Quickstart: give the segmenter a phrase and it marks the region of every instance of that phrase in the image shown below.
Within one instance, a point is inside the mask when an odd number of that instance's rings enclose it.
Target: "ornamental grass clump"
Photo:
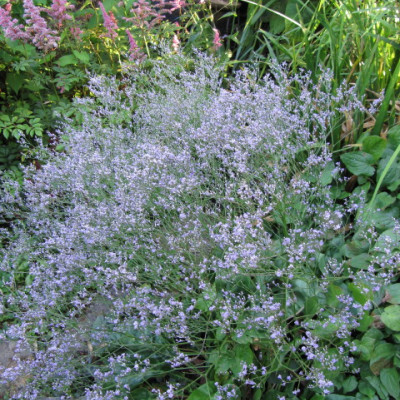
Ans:
[[[280,67],[259,83],[251,70],[242,70],[233,81],[222,81],[221,69],[211,58],[201,55],[193,62],[178,54],[153,63],[152,69],[126,78],[125,82],[92,76],[89,87],[92,97],[74,102],[82,124],[70,119],[60,127],[57,148],[43,149],[45,161],[39,170],[27,168],[22,188],[4,184],[2,211],[15,217],[11,231],[2,231],[1,265],[3,314],[12,313],[14,320],[5,327],[2,338],[16,340],[20,349],[30,348],[32,356],[1,372],[3,384],[24,375],[27,384],[12,396],[22,399],[35,399],[39,396],[96,399],[260,399],[264,392],[275,398],[308,398],[333,392],[340,376],[357,373],[356,348],[350,336],[370,310],[375,293],[391,278],[396,260],[384,265],[384,259],[395,255],[380,253],[381,267],[368,266],[368,274],[354,277],[344,255],[335,250],[351,234],[349,225],[361,224],[363,208],[359,195],[336,201],[331,186],[332,179],[340,179],[326,140],[334,114],[362,107],[349,89],[330,92],[331,75],[325,72],[316,86],[307,74],[291,77]],[[93,323],[84,318],[100,302],[106,310]],[[371,225],[365,232],[373,246],[377,238]]]

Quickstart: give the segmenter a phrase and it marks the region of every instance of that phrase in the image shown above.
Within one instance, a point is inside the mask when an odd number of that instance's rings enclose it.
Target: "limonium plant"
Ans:
[[[290,77],[283,67],[273,67],[269,76],[259,82],[252,70],[242,69],[232,81],[221,80],[222,69],[211,57],[198,54],[193,61],[178,53],[153,64],[151,71],[137,72],[122,82],[93,75],[89,85],[91,97],[74,101],[81,124],[71,119],[62,124],[52,147],[42,149],[44,162],[40,169],[26,168],[22,189],[11,182],[3,184],[1,212],[15,217],[11,230],[2,230],[1,275],[4,286],[1,299],[2,313],[12,312],[16,322],[3,327],[2,339],[16,341],[18,350],[29,348],[32,356],[18,359],[14,366],[0,371],[2,384],[25,376],[25,385],[10,396],[19,399],[34,399],[44,396],[93,399],[215,399],[293,399],[320,398],[334,392],[337,377],[359,373],[354,357],[357,351],[351,335],[371,309],[377,292],[392,279],[399,257],[390,238],[370,253],[369,263],[361,275],[353,272],[343,256],[332,250],[358,227],[365,242],[373,248],[378,237],[374,227],[366,222],[362,195],[337,200],[331,187],[340,177],[340,166],[333,163],[327,140],[331,127],[330,122],[336,114],[362,107],[350,88],[331,89],[332,77],[327,71],[316,84],[307,73]],[[90,309],[101,302],[106,310],[94,323],[82,322]]]

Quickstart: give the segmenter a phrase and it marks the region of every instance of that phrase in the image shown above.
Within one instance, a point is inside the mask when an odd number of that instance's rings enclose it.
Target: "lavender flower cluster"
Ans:
[[[194,368],[213,348],[203,349],[217,337],[230,338],[235,343],[252,343],[254,362],[242,363],[234,382],[259,388],[267,382],[275,352],[295,361],[297,372],[287,370],[276,378],[282,386],[297,381],[293,396],[300,391],[302,381],[326,394],[333,385],[323,373],[351,367],[353,346],[349,337],[365,307],[344,294],[336,307],[321,311],[319,320],[304,318],[297,296],[302,285],[320,297],[325,295],[331,274],[317,273],[316,262],[328,237],[334,236],[346,223],[346,214],[355,204],[337,205],[328,186],[321,183],[321,176],[332,159],[326,140],[330,120],[339,107],[343,111],[361,107],[351,91],[341,87],[333,97],[330,93],[331,74],[323,74],[317,86],[306,73],[290,78],[283,68],[275,68],[273,74],[258,82],[250,69],[238,73],[235,80],[226,82],[221,79],[221,69],[212,58],[199,54],[194,64],[178,53],[154,64],[151,72],[138,73],[122,82],[98,76],[91,78],[89,87],[93,97],[76,101],[75,106],[84,116],[80,125],[71,120],[60,127],[66,152],[43,149],[48,159],[40,170],[26,169],[22,191],[10,183],[3,189],[0,211],[17,214],[12,231],[2,231],[7,246],[0,250],[0,267],[9,290],[0,297],[3,311],[13,308],[17,321],[1,335],[32,349],[33,358],[18,361],[16,366],[0,371],[1,382],[6,383],[20,376],[29,376],[29,382],[14,398],[35,399],[41,395],[84,396],[88,399],[125,399],[138,384],[167,371]],[[109,310],[96,327],[79,325],[79,319],[98,300],[110,303]],[[185,389],[174,381],[152,391],[159,398],[183,398]],[[220,398],[239,398],[237,392],[220,383],[216,387]],[[16,283],[21,263],[28,265],[29,280],[25,286]],[[335,340],[342,345],[337,357],[328,349]],[[254,345],[261,342],[270,346],[268,353]],[[329,330],[329,339],[319,332]],[[365,280],[359,279],[365,289]]]

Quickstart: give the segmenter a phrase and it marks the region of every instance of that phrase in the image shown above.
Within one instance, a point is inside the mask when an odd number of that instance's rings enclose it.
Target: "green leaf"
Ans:
[[[369,296],[365,295],[367,294],[361,290],[361,288],[352,283],[348,283],[348,288],[352,294],[353,299],[360,304],[363,305],[369,300],[370,300]]]
[[[381,157],[387,145],[387,141],[384,139],[378,136],[367,136],[362,143],[362,150],[367,153],[372,155],[374,159],[375,162],[379,160]]]
[[[209,382],[207,383],[202,385],[191,393],[187,399],[188,400],[210,400],[211,396],[216,392],[215,384],[214,386],[213,382]]]
[[[388,399],[388,393],[380,381],[378,377],[374,376],[368,376],[365,378],[368,382],[376,391],[380,399],[380,400],[384,400]]]
[[[399,380],[400,382],[400,377],[396,369],[397,368],[387,368],[382,370],[381,369],[380,378],[380,379],[383,385],[390,395],[396,399],[398,399],[400,395],[400,387]]]
[[[79,52],[75,50],[73,50],[73,55],[80,61],[84,64],[89,64],[90,60],[90,55],[86,52]]]
[[[305,314],[310,316],[315,315],[320,308],[317,296],[314,296],[307,298],[305,304]]]
[[[388,131],[387,135],[388,139],[388,143],[391,149],[392,148],[394,151],[400,144],[400,124],[393,127]]]
[[[154,399],[154,395],[151,392],[144,388],[139,388],[130,392],[130,395],[135,399],[147,400],[151,400]]]
[[[353,174],[358,176],[359,175],[372,176],[376,170],[370,165],[374,163],[374,158],[370,154],[361,152],[354,152],[352,153],[347,153],[340,156],[341,160],[348,170]]]
[[[365,312],[363,316],[359,321],[358,319],[359,325],[357,328],[358,331],[362,332],[366,332],[370,326],[373,322],[373,317],[368,314],[370,313],[366,312]]]
[[[400,304],[400,283],[396,284],[394,284],[387,287],[386,292],[386,301],[392,304]]]
[[[393,153],[387,155],[379,160],[377,171],[377,176],[378,182],[382,178],[381,186],[387,186],[392,184],[398,180],[400,175],[400,167],[396,159],[391,160]],[[389,166],[389,161],[391,163]],[[387,165],[388,169],[386,170]]]
[[[342,388],[344,393],[348,393],[351,392],[356,389],[358,384],[357,380],[354,376],[350,376],[343,381]]]
[[[332,171],[334,170],[335,166],[334,161],[333,163],[332,161],[328,163],[322,172],[321,175],[320,181],[323,186],[329,185],[332,182],[333,178]]]
[[[343,291],[340,287],[333,284],[330,284],[328,288],[328,292],[326,296],[328,305],[334,307],[337,305],[338,305],[339,301],[337,297],[343,293]]]
[[[6,75],[6,82],[17,95],[24,82],[24,80],[23,76],[17,73],[12,72],[8,72]]]
[[[239,345],[235,346],[233,360],[235,361],[231,364],[230,368],[234,374],[239,374],[242,370],[242,364],[243,362],[249,365],[253,362],[254,358],[254,354],[252,350],[249,345],[245,344],[241,345]]]
[[[390,329],[396,331],[400,331],[400,305],[392,305],[385,308],[383,314],[382,312],[381,318],[382,322]]]
[[[73,64],[77,64],[78,60],[73,54],[69,54],[61,57],[57,60],[57,64],[63,67],[64,66],[70,65]]]
[[[393,249],[393,245],[399,245],[400,243],[400,236],[396,229],[388,229],[383,232],[378,238],[375,244],[374,249],[378,251],[385,251],[388,247],[389,246]]]
[[[375,394],[375,391],[372,386],[368,383],[364,381],[360,381],[358,388],[359,392],[367,396],[368,396],[368,398],[372,399]]]
[[[396,200],[396,199],[386,192],[381,192],[376,196],[375,200],[375,204],[374,202],[373,208],[383,210],[393,204]]]
[[[363,253],[353,257],[348,261],[351,267],[358,269],[364,269],[368,267],[370,263],[371,258],[367,253]]]

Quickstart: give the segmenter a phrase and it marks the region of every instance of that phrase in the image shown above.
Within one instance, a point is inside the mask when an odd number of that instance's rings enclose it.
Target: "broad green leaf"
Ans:
[[[241,344],[243,345],[239,345],[235,346],[235,355],[236,359],[240,360],[240,362],[244,362],[249,365],[253,362],[254,358],[254,354],[253,351],[248,344]]]
[[[392,305],[385,308],[383,314],[382,312],[381,318],[382,322],[390,329],[394,330],[395,331],[400,331],[400,305]]]
[[[389,398],[387,390],[384,387],[377,376],[369,376],[365,378],[371,385],[376,391],[380,399],[381,400],[385,400]]]
[[[217,361],[215,365],[216,370],[217,374],[223,374],[233,367],[234,369],[236,366],[236,361],[232,354],[225,353],[223,355],[222,353],[220,357]]]
[[[305,314],[310,316],[316,314],[317,312],[320,308],[318,298],[317,296],[314,296],[307,298],[305,302]]]
[[[373,322],[373,317],[368,314],[370,313],[366,312],[365,312],[362,318],[358,321],[359,325],[357,328],[358,331],[362,332],[366,332],[370,326]]]
[[[380,341],[376,346],[373,353],[372,362],[383,358],[388,360],[392,359],[394,355],[396,352],[396,348],[393,344],[385,342],[386,341]]]
[[[24,77],[20,74],[13,72],[8,72],[6,75],[6,82],[17,95],[24,82]]]
[[[339,302],[338,298],[337,297],[343,293],[343,291],[339,286],[332,284],[330,284],[328,288],[328,292],[326,296],[328,305],[332,306],[332,307],[336,306]]]
[[[69,54],[61,57],[57,60],[57,64],[63,67],[64,66],[75,64],[77,64],[78,60],[73,54]]]
[[[367,136],[362,143],[362,150],[367,153],[372,155],[374,159],[374,161],[378,161],[381,157],[387,145],[387,141],[384,139],[378,136]]]
[[[394,150],[400,145],[400,124],[393,127],[389,130],[387,134],[388,138],[388,143],[390,147]]]
[[[394,160],[390,167],[386,172],[386,173],[383,178],[381,184],[381,186],[387,186],[392,184],[398,180],[400,175],[400,166],[397,161],[398,160]],[[392,154],[388,154],[381,159],[379,161],[377,171],[377,177],[378,181],[380,180],[384,173],[385,169],[389,162],[391,158]]]
[[[394,284],[387,287],[386,291],[387,295],[384,297],[386,297],[386,301],[392,304],[400,304],[400,283],[396,284]]]
[[[348,393],[351,392],[356,389],[358,384],[357,380],[354,376],[350,376],[343,381],[342,388],[344,393]]]
[[[282,33],[285,28],[285,20],[280,16],[276,14],[271,14],[271,16],[269,18],[269,32],[273,34],[278,34]]]
[[[400,377],[396,369],[397,368],[386,368],[380,371],[380,379],[383,385],[390,395],[396,399],[399,399],[400,393]]]
[[[216,390],[215,391],[215,386],[213,382],[209,382],[205,384],[204,384],[192,392],[187,399],[188,400],[209,400]]]
[[[368,254],[364,253],[352,257],[349,261],[348,261],[351,267],[358,269],[363,269],[368,267],[370,263],[371,258]]]
[[[363,380],[359,382],[358,388],[359,392],[367,396],[368,396],[369,399],[372,399],[375,394],[375,391],[373,387],[367,382]]]
[[[400,180],[396,180],[398,181],[395,181],[391,184],[387,186],[390,191],[392,191],[392,192],[397,190],[400,185]]]
[[[323,186],[329,185],[332,181],[333,180],[332,171],[334,170],[335,166],[335,165],[332,161],[328,163],[322,172],[321,176],[320,181]]]
[[[394,245],[400,246],[400,236],[395,229],[388,229],[383,232],[378,238],[375,244],[374,249],[380,251],[384,251],[390,246],[391,248],[395,247]]]
[[[90,55],[86,52],[81,52],[74,50],[73,51],[73,55],[80,61],[84,64],[89,64],[90,60]]]
[[[374,208],[383,210],[391,205],[396,201],[395,197],[394,197],[390,195],[386,192],[381,192],[376,196],[375,201],[373,207]]]
[[[358,176],[359,175],[372,176],[376,170],[370,165],[374,163],[374,158],[370,154],[361,152],[354,152],[352,153],[347,153],[340,156],[341,160],[348,170],[353,174]]]
[[[348,288],[352,294],[353,299],[360,304],[363,305],[369,300],[370,300],[370,296],[369,296],[364,292],[361,289],[361,288],[352,283],[348,283]]]
[[[398,210],[393,208],[383,211],[377,211],[368,213],[364,217],[364,221],[369,223],[377,229],[381,231],[388,230],[394,227],[395,223],[395,219],[397,219]]]

